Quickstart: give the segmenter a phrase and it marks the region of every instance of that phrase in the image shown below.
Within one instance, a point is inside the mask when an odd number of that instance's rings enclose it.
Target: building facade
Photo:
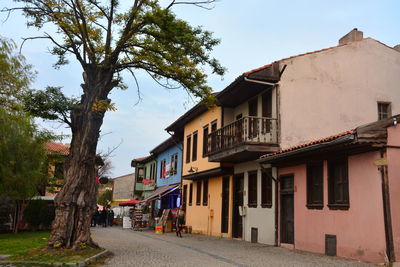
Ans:
[[[384,263],[387,256],[391,262],[400,256],[399,243],[400,238],[398,229],[399,221],[399,193],[400,167],[398,163],[400,158],[400,128],[397,124],[400,115],[391,118],[358,127],[353,130],[267,155],[259,161],[268,163],[278,168],[279,190],[278,195],[279,207],[278,225],[279,243],[283,246],[292,248],[376,263]]]

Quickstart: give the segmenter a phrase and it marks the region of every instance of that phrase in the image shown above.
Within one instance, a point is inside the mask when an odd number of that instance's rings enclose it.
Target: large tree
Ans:
[[[206,102],[212,101],[211,88],[206,85],[206,76],[204,67],[221,76],[225,72],[218,61],[210,56],[210,52],[219,41],[213,38],[211,33],[199,27],[192,27],[186,22],[177,18],[172,9],[177,5],[193,5],[207,8],[216,0],[182,1],[172,0],[164,6],[157,0],[131,0],[128,9],[121,8],[119,0],[14,0],[24,6],[4,9],[5,11],[22,10],[28,20],[28,25],[41,29],[47,24],[55,25],[57,34],[44,33],[40,36],[31,37],[26,39],[46,38],[55,45],[51,52],[58,57],[57,66],[68,63],[68,54],[72,55],[82,66],[83,72],[82,95],[78,106],[73,109],[69,122],[72,132],[72,137],[69,157],[64,170],[65,185],[55,199],[56,215],[49,240],[49,246],[56,247],[79,248],[82,244],[95,245],[90,236],[90,219],[96,207],[95,188],[95,163],[96,149],[100,130],[106,110],[112,109],[112,103],[108,96],[111,90],[117,87],[124,87],[121,74],[125,70],[136,79],[135,73],[140,70],[147,72],[153,79],[168,88],[172,86],[179,85],[195,96],[201,98]]]

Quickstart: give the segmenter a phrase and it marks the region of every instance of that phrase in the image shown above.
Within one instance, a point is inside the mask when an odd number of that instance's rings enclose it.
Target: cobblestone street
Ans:
[[[107,260],[104,266],[219,266],[332,266],[375,266],[373,265],[322,255],[279,248],[271,246],[256,244],[225,238],[219,238],[190,234],[184,234],[183,238],[179,238],[173,233],[161,235],[157,235],[152,232],[136,232],[129,229],[124,229],[117,227],[107,228],[92,228],[92,235],[99,245],[113,252],[116,255]]]

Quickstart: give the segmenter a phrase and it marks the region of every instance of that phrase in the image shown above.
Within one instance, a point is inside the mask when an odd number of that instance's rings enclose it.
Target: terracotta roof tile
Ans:
[[[144,156],[146,157],[136,158],[131,161],[133,161],[140,162],[147,159],[148,158],[150,157],[148,156]]]
[[[45,142],[45,147],[46,151],[50,154],[54,154],[67,155],[69,154],[69,150],[70,146],[67,144],[58,143],[54,142],[47,142],[46,144]]]
[[[267,158],[275,155],[282,154],[286,152],[293,151],[302,148],[308,147],[313,145],[322,143],[330,141],[332,141],[338,138],[349,134],[353,134],[355,133],[355,129],[351,130],[344,132],[331,136],[324,138],[316,140],[306,143],[295,146],[285,149],[272,153],[261,156],[260,158]]]

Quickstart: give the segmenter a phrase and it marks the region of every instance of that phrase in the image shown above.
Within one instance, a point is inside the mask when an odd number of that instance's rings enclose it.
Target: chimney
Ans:
[[[397,45],[393,47],[396,51],[400,52],[400,44],[398,45]]]
[[[352,30],[344,36],[343,37],[339,39],[339,45],[341,45],[346,44],[350,42],[362,40],[363,38],[363,32],[358,30],[359,29],[355,28]]]

